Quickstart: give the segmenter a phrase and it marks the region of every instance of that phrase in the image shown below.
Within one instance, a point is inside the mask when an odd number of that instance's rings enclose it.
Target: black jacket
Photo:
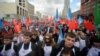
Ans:
[[[33,43],[32,42],[31,49],[32,47],[32,52],[31,52],[25,56],[39,56],[38,53],[38,47]],[[18,54],[22,46],[22,43],[18,45]],[[26,47],[24,47],[26,50],[29,46],[29,42],[26,46],[25,44]]]
[[[54,47],[52,51],[51,56],[57,56],[60,51],[62,51],[62,48],[64,48],[64,41]],[[71,56],[80,56],[80,52],[79,48],[75,47],[71,48],[75,50],[73,51],[72,49]]]

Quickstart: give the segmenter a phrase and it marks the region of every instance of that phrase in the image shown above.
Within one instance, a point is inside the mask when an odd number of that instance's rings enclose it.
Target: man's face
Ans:
[[[75,38],[72,38],[68,36],[65,38],[65,47],[69,47],[69,48],[73,47],[75,42]]]
[[[4,44],[7,45],[11,43],[11,40],[9,39],[4,39]]]
[[[30,37],[28,36],[24,36],[24,38],[23,43],[26,44],[30,42]]]

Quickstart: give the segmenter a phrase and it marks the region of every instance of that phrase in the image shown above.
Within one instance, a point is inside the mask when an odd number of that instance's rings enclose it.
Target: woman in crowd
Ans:
[[[44,54],[43,52],[44,56],[51,56],[51,52],[54,45],[54,43],[52,38],[48,33],[46,36],[45,34],[43,46],[43,50]]]

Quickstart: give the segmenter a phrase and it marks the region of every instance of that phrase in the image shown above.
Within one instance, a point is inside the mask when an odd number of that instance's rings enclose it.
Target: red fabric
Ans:
[[[61,24],[66,24],[66,20],[63,19],[61,20],[60,21]]]
[[[68,25],[70,30],[74,30],[78,29],[78,24],[76,20],[71,20],[73,21],[69,21]]]
[[[7,31],[4,29],[2,29],[6,31],[2,31],[2,35],[5,36],[13,34],[13,29],[11,28]]]
[[[93,23],[87,20],[84,20],[84,26],[87,30],[91,31],[95,29],[94,25],[92,24]]]
[[[13,25],[16,25],[17,23],[17,19],[13,19]]]
[[[10,22],[4,21],[4,27],[7,26],[11,25],[10,24]]]
[[[15,25],[14,28],[15,33],[19,33],[21,30],[21,23],[19,23]]]
[[[69,24],[69,20],[67,18],[66,20],[66,24],[68,25]]]
[[[26,26],[29,26],[31,24],[32,20],[29,18],[27,19],[26,20]]]

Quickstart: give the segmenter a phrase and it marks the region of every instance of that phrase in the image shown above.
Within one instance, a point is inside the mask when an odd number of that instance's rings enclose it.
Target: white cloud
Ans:
[[[81,0],[73,0],[70,7],[71,7],[73,13],[74,12],[80,10],[80,8]]]
[[[70,3],[74,2],[72,1],[74,0],[70,0]]]
[[[54,16],[57,8],[58,8],[58,9],[60,13],[63,9],[64,5],[64,0],[29,0],[31,4],[33,4],[35,7],[35,11],[39,11],[43,14],[50,15]],[[70,1],[72,12],[74,12],[78,10],[80,10],[80,1],[82,0],[70,0]]]
[[[75,5],[80,6],[81,3],[79,2]]]
[[[57,8],[60,10],[58,11],[62,11],[63,7],[63,2],[65,1],[61,0],[36,0],[32,1],[34,0],[29,0],[31,4],[33,4],[35,7],[35,11],[39,11],[43,14],[52,15],[54,15]]]

